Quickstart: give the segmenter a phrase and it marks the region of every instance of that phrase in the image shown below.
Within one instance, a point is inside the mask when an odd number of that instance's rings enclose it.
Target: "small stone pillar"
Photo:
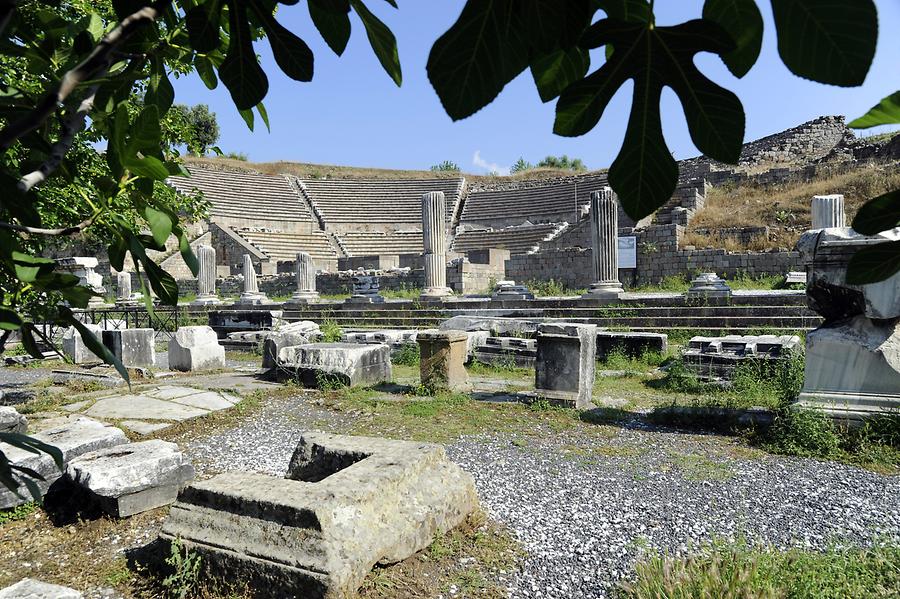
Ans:
[[[212,305],[221,303],[216,294],[216,253],[214,247],[207,245],[199,245],[197,248],[197,254],[199,265],[197,284],[198,290],[196,299],[191,303],[194,305]]]
[[[293,294],[290,303],[305,303],[314,302],[319,299],[319,294],[316,290],[316,270],[310,254],[305,252],[298,252],[296,256],[296,279],[297,289]]]
[[[240,297],[238,303],[243,304],[262,304],[266,302],[268,298],[263,293],[259,292],[256,273],[250,254],[244,254],[243,259],[243,292]]]
[[[583,297],[597,299],[618,299],[624,290],[618,278],[618,200],[610,187],[605,187],[601,190],[591,193],[589,218],[591,226],[592,252],[595,281]]]
[[[538,329],[535,368],[535,396],[568,407],[583,409],[590,408],[595,375],[596,337],[596,325],[561,323],[548,323],[539,325]]]
[[[446,246],[445,197],[443,192],[429,192],[422,195],[422,216],[424,251],[425,277],[425,288],[420,298],[438,300],[453,293],[446,283]]]
[[[842,228],[846,227],[846,220],[844,208],[844,196],[841,194],[830,194],[832,195],[814,196],[811,203],[812,230],[817,230],[829,228]]]
[[[116,300],[115,302],[117,306],[128,306],[135,305],[136,301],[132,295],[131,277],[131,273],[126,271],[121,271],[116,274]]]
[[[453,391],[467,391],[471,388],[464,365],[467,359],[468,334],[464,331],[431,329],[419,332],[416,336],[420,351],[420,377],[422,385],[432,389],[447,389]]]

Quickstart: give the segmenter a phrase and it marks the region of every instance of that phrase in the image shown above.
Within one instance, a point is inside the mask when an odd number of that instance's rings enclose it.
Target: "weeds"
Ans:
[[[681,559],[657,554],[636,565],[637,580],[622,584],[620,596],[630,599],[689,599],[705,597],[728,599],[751,597],[762,599],[793,597],[837,598],[852,597],[892,597],[900,586],[900,547],[893,545],[878,545],[868,549],[832,547],[823,552],[795,549],[780,551],[770,547],[752,546],[743,541],[732,544],[714,544],[698,555]]]
[[[329,319],[325,319],[320,326],[320,330],[322,334],[321,341],[327,343],[341,342],[343,336],[343,331],[339,325],[333,320]]]
[[[420,362],[420,350],[418,344],[403,344],[400,348],[392,357],[392,364],[411,366],[418,366]]]
[[[565,286],[562,282],[551,278],[551,279],[543,281],[533,280],[528,281],[524,284],[538,297],[552,297],[575,296],[579,296],[585,293],[586,289],[572,289]]]
[[[184,546],[180,539],[176,539],[171,543],[170,556],[166,558],[165,563],[174,569],[173,573],[163,579],[162,584],[168,596],[177,599],[184,599],[192,596],[198,584],[201,564],[201,557]]]
[[[28,502],[8,509],[0,510],[0,526],[1,526],[9,522],[13,522],[25,519],[32,514],[38,509],[39,504],[35,502]]]

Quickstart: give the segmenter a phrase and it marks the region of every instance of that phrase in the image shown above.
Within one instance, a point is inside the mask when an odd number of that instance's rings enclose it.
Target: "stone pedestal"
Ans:
[[[724,280],[719,277],[714,273],[703,273],[691,281],[691,286],[685,294],[687,298],[726,298],[731,297],[731,289]]]
[[[168,351],[169,367],[173,370],[190,371],[225,368],[225,352],[212,328],[208,326],[185,326],[178,329],[168,344]]]
[[[535,395],[569,407],[581,409],[590,408],[595,375],[596,333],[597,326],[591,325],[560,323],[539,324],[537,339],[537,352],[535,366]]]
[[[115,302],[116,306],[124,307],[128,307],[137,305],[138,294],[137,298],[132,292],[132,284],[131,273],[126,271],[116,273],[116,298]]]
[[[138,329],[106,330],[102,332],[102,339],[103,343],[111,353],[119,359],[124,366],[135,368],[147,368],[155,366],[155,331],[151,328],[140,328]]]
[[[73,325],[67,329],[63,335],[62,342],[62,351],[65,356],[75,364],[82,364],[102,361],[102,359],[87,348],[81,335]],[[95,335],[99,342],[102,338],[102,330],[99,325],[89,324],[85,324],[85,327]]]
[[[534,295],[528,288],[523,285],[517,285],[514,281],[506,280],[497,282],[492,292],[491,299],[500,301],[525,300],[534,299]]]
[[[595,281],[583,297],[592,299],[612,300],[620,298],[623,288],[618,278],[618,201],[610,186],[591,193],[589,219],[590,217],[592,245],[592,255]]]
[[[443,192],[429,192],[422,195],[422,221],[424,250],[425,286],[420,298],[424,300],[439,300],[452,294],[452,290],[446,284],[446,218],[445,197]]]
[[[386,300],[380,294],[380,284],[377,276],[373,275],[359,274],[351,278],[352,288],[352,296],[345,301],[348,303],[371,304],[383,303]]]
[[[103,285],[103,279],[101,274],[94,272],[98,264],[98,259],[94,257],[72,257],[70,258],[62,258],[56,260],[57,264],[56,270],[71,273],[79,278],[79,285],[88,287],[93,291],[100,295],[90,298],[88,307],[97,307],[105,305],[103,297],[106,291]]]
[[[246,472],[231,472],[196,482],[183,491],[162,527],[161,537],[169,541],[180,540],[186,548],[201,554],[206,573],[217,578],[246,582],[254,596],[332,599],[353,597],[374,564],[396,564],[428,546],[434,539],[460,524],[478,504],[473,478],[447,458],[443,447],[435,444],[304,432],[301,437],[284,478]]]
[[[796,406],[820,410],[837,419],[856,421],[878,414],[896,413],[900,408],[900,272],[881,282],[865,285],[846,284],[846,271],[850,258],[861,248],[900,240],[900,229],[895,229],[872,236],[863,236],[848,228],[826,228],[807,232],[797,244],[808,270],[807,297],[810,307],[825,318],[825,323],[806,336],[806,367],[803,388]]]
[[[196,299],[191,303],[194,305],[215,305],[221,303],[216,293],[216,257],[215,250],[212,246],[204,245],[199,245],[197,249],[197,255],[199,264],[198,279],[198,291]]]
[[[268,299],[265,295],[259,291],[256,272],[250,255],[246,253],[243,257],[243,291],[237,303],[256,305],[267,303]]]
[[[304,304],[318,301],[320,296],[316,289],[316,270],[311,255],[305,252],[298,252],[296,258],[296,279],[297,289],[293,294],[289,303],[296,304]]]
[[[468,347],[469,335],[462,331],[432,329],[419,332],[416,337],[420,352],[420,377],[422,385],[432,389],[444,389],[463,392],[472,389],[464,365],[468,357]]]
[[[841,194],[830,194],[832,195],[815,196],[812,198],[811,207],[812,230],[819,230],[829,228],[842,228],[846,227],[846,220],[844,208],[844,196]]]

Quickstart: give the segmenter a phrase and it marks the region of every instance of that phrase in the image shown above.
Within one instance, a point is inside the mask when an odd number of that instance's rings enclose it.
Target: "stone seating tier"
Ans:
[[[460,224],[471,223],[487,225],[504,226],[517,219],[524,220],[552,222],[577,222],[580,209],[589,205],[590,191],[597,191],[608,184],[605,172],[577,177],[573,177],[569,180],[548,182],[544,185],[492,190],[472,190],[468,192],[460,220]],[[628,223],[623,221],[622,227]]]
[[[348,232],[336,235],[348,256],[419,254],[423,252],[423,237],[421,231],[387,233],[381,232]]]
[[[464,180],[460,177],[440,179],[414,180],[303,180],[302,184],[309,199],[319,212],[327,225],[342,223],[408,223],[421,226],[421,198],[424,193],[434,191],[444,192],[446,200],[446,215],[449,224],[459,199]]]
[[[333,261],[337,260],[338,256],[327,235],[322,231],[314,230],[309,233],[270,232],[243,230],[235,230],[238,235],[275,261],[296,261],[297,252],[303,251],[309,253],[313,259],[318,261],[327,260]]]
[[[542,243],[558,234],[567,227],[568,223],[547,223],[543,224],[510,227],[502,229],[481,230],[457,232],[452,247],[453,252],[463,253],[473,250],[489,248],[508,249],[511,254],[522,254],[534,252]]]
[[[196,188],[202,192],[205,199],[211,202],[210,217],[214,221],[218,218],[242,219],[249,223],[255,220],[276,220],[288,222],[307,222],[314,221],[313,216],[300,196],[285,177],[277,175],[267,175],[236,171],[222,171],[214,169],[191,166],[191,177],[171,177],[166,181],[179,192],[189,194]]]

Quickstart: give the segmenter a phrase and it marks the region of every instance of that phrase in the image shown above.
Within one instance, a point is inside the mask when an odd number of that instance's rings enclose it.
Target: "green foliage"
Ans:
[[[420,352],[418,344],[404,344],[401,347],[392,358],[392,363],[401,365],[416,366],[420,364]]]
[[[339,325],[334,320],[326,319],[321,323],[320,328],[322,335],[321,341],[327,343],[340,342],[343,336],[343,331]]]
[[[320,391],[331,392],[338,391],[348,387],[346,381],[339,375],[327,373],[323,371],[316,371],[316,386]]]
[[[548,156],[537,163],[537,167],[553,168],[565,170],[570,170],[576,172],[581,172],[587,170],[586,166],[580,158],[575,158],[571,159],[565,154],[561,156]]]
[[[877,544],[870,548],[846,548],[832,547],[823,552],[798,549],[780,551],[771,547],[751,545],[744,541],[729,544],[717,543],[690,557],[678,558],[663,555],[653,555],[636,565],[636,580],[622,584],[620,596],[631,599],[690,599],[704,597],[730,598],[749,597],[768,599],[787,597],[843,598],[848,597],[890,597],[900,585],[900,570],[896,566],[900,559],[900,548],[895,544]]]
[[[190,153],[204,156],[217,142],[220,136],[220,130],[215,113],[209,111],[209,107],[205,104],[199,104],[189,108],[183,105],[174,105],[171,110],[172,114],[184,121],[189,133],[185,142]]]
[[[450,160],[446,160],[430,167],[430,170],[436,172],[460,172],[461,170],[458,164]]]
[[[534,280],[527,281],[525,284],[537,297],[555,297],[581,295],[586,291],[582,289],[571,289],[565,286],[562,282],[552,279],[542,281]]]
[[[737,161],[744,135],[744,110],[738,98],[703,75],[693,62],[699,52],[717,53],[737,77],[748,73],[759,55],[763,24],[755,1],[706,0],[702,17],[672,26],[656,26],[652,3],[641,0],[579,0],[563,3],[551,0],[531,2],[469,0],[454,25],[435,42],[427,63],[428,76],[447,113],[455,120],[470,116],[494,100],[506,85],[529,67],[543,102],[558,96],[554,132],[563,135],[582,135],[595,127],[618,88],[633,79],[632,107],[623,147],[610,168],[609,180],[628,214],[636,219],[646,216],[669,199],[677,184],[677,168],[663,137],[659,109],[662,87],[671,87],[682,102],[692,140],[705,155],[724,162]],[[790,70],[801,77],[836,85],[860,85],[873,59],[877,34],[877,17],[873,0],[838,2],[831,0],[788,0],[772,3],[780,56]],[[593,72],[589,50],[601,48],[605,57]],[[606,14],[596,20],[598,9]]]
[[[0,510],[0,526],[10,522],[22,520],[33,514],[38,509],[39,503],[32,501],[7,509]]]
[[[818,411],[799,409],[785,409],[777,417],[769,433],[769,439],[765,446],[768,450],[779,453],[809,457],[829,458],[837,456],[841,447],[841,440],[837,430],[830,417]]]
[[[235,160],[244,161],[244,162],[248,161],[248,156],[246,153],[230,151],[223,155],[226,156],[224,157]]]
[[[525,160],[521,156],[510,168],[510,173],[513,174],[527,171],[532,169],[533,165]]]
[[[166,591],[167,596],[173,599],[185,599],[193,596],[194,590],[198,587],[201,564],[201,557],[184,546],[180,539],[175,539],[170,545],[170,554],[165,561],[168,566],[172,567],[174,571],[163,579],[162,584]]]

